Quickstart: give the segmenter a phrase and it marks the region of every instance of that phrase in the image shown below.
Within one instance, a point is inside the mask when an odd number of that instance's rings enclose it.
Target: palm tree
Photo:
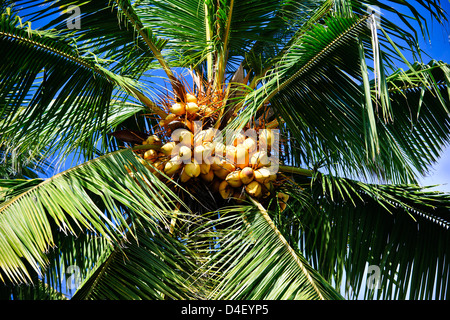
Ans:
[[[428,15],[443,26],[447,16],[439,1],[365,1],[333,0],[311,1],[269,0],[174,0],[56,1],[42,5],[40,0],[3,1],[0,8],[0,85],[2,177],[0,184],[0,297],[7,299],[290,299],[380,298],[385,299],[449,299],[450,195],[419,185],[418,181],[439,158],[450,139],[449,95],[450,69],[446,63],[433,60],[423,62],[417,39],[428,34]],[[225,158],[218,140],[205,138],[209,133],[233,132]],[[40,174],[72,159],[71,168],[46,179]],[[192,162],[192,154],[209,150],[217,156],[201,162]],[[196,150],[189,142],[204,138]],[[234,158],[238,149],[242,152],[243,163]],[[253,154],[252,143],[259,142],[259,152]],[[379,280],[375,289],[365,280]],[[382,11],[380,19],[370,9]],[[244,136],[257,131],[257,137]]]

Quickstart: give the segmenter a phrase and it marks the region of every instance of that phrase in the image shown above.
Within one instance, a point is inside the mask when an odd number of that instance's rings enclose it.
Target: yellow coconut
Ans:
[[[194,144],[194,136],[192,132],[188,130],[183,130],[179,132],[179,142],[184,145],[193,146]]]
[[[206,164],[210,165],[211,163],[212,157],[211,155],[213,152],[212,148],[209,147],[204,145],[199,145],[194,148],[194,159],[200,164]]]
[[[193,102],[189,102],[187,103],[185,108],[187,113],[192,114],[193,114],[197,113],[200,109],[198,105],[196,104],[198,103]]]
[[[192,102],[197,103],[198,101],[197,97],[195,95],[188,93],[187,93],[185,97],[186,104],[187,103]]]
[[[152,172],[155,172],[155,169],[160,170],[162,170],[164,167],[164,165],[161,161],[157,159],[157,160],[153,162],[154,161],[149,161],[142,159],[141,163],[149,170]]]
[[[165,166],[164,162],[158,160],[153,163],[153,167],[157,169],[155,170],[162,171],[164,168],[164,164]]]
[[[260,151],[253,154],[250,160],[250,165],[255,168],[261,168],[261,167],[270,165],[269,159],[266,151]]]
[[[214,174],[219,178],[222,180],[225,180],[228,174],[234,171],[235,171],[235,166],[232,164],[225,161],[221,163],[218,170],[214,170]]]
[[[192,152],[191,148],[187,146],[181,145],[178,152],[178,157],[179,155],[180,160],[186,163],[187,161],[191,160],[192,156]]]
[[[203,129],[202,131],[196,132],[194,136],[194,145],[195,147],[203,144],[204,140],[205,132]]]
[[[189,103],[194,102],[192,103],[197,103],[197,97],[194,95],[188,93],[187,95],[186,93],[186,102]]]
[[[185,114],[186,111],[185,106],[183,103],[174,103],[169,109],[170,112],[174,114],[179,116]]]
[[[162,119],[159,123],[160,126],[164,126],[166,125],[177,118],[178,116],[178,115],[171,113],[170,113],[164,118],[166,119]]]
[[[226,153],[226,145],[221,142],[215,141],[211,143],[211,145],[214,150],[215,155],[220,157],[224,157]]]
[[[231,172],[227,175],[225,180],[226,180],[231,187],[236,188],[242,186],[242,182],[240,178],[240,174],[238,171],[235,171]]]
[[[239,133],[233,141],[233,145],[236,146],[240,145],[241,143],[242,145],[245,140],[245,135],[244,135],[241,133]]]
[[[255,174],[252,168],[248,167],[244,167],[239,173],[240,178],[243,184],[249,184],[254,179],[255,175]]]
[[[204,181],[209,182],[213,181],[214,177],[214,172],[211,170],[206,173],[201,173],[200,176]]]
[[[184,170],[189,177],[193,178],[197,177],[201,174],[200,165],[196,163],[189,163],[185,165]]]
[[[280,209],[281,211],[285,210],[286,206],[287,206],[287,202],[289,198],[289,195],[285,194],[286,193],[279,192],[277,195],[279,206],[280,204]]]
[[[142,158],[137,159],[139,160],[139,162],[150,170],[151,169],[151,165],[150,164],[154,161],[149,161]]]
[[[225,149],[226,153],[226,159],[230,162],[234,164],[235,162],[236,164],[236,147],[231,145],[227,145]]]
[[[286,194],[282,192],[278,192],[277,195],[278,198],[282,201],[287,202],[289,198],[289,195]]]
[[[150,135],[144,142],[143,144],[146,145],[160,145],[161,143],[161,139],[156,135]]]
[[[256,181],[253,181],[251,182],[245,186],[245,189],[246,191],[251,197],[256,198],[260,197],[262,193],[262,188],[260,183]]]
[[[190,180],[191,178],[192,177],[188,175],[185,168],[184,168],[181,174],[180,175],[180,180],[183,184],[184,183]]]
[[[234,191],[232,187],[228,184],[228,182],[224,180],[224,181],[221,182],[219,186],[219,192],[223,199],[227,199],[232,195]]]
[[[273,189],[272,181],[271,183],[270,181],[265,183],[261,186],[263,186],[262,191],[264,199],[265,198],[270,196]]]
[[[217,130],[213,128],[209,128],[205,130],[204,131],[204,136],[203,141],[206,142],[212,142],[217,132]]]
[[[161,168],[161,161],[157,161],[153,163],[148,162],[145,160],[143,161],[145,161],[144,165],[150,172],[154,173],[158,167]]]
[[[274,140],[274,135],[273,130],[269,129],[263,129],[259,131],[259,136],[260,146],[266,146],[269,148]]]
[[[244,140],[243,145],[248,149],[249,153],[253,153],[255,152],[257,148],[257,144],[255,139],[249,137]]]
[[[214,157],[214,146],[213,144],[209,142],[204,142],[206,143],[203,143],[204,150],[203,151],[203,161],[201,162],[208,164],[212,164]]]
[[[242,169],[249,166],[249,153],[247,148],[242,144],[235,147],[236,149],[236,166]]]
[[[210,145],[213,151],[213,155],[210,156],[210,162],[213,170],[218,170],[225,161],[225,157],[224,156],[225,152],[225,147],[222,143],[214,142]]]
[[[197,145],[199,146],[195,146],[193,152],[193,156],[196,162],[201,164],[202,162],[203,164],[203,152],[205,151],[205,147],[202,145]]]
[[[165,121],[166,123],[170,122],[174,120],[179,116],[173,113],[171,113],[169,114],[165,117]]]
[[[212,141],[215,136],[215,130],[211,128],[208,129],[199,131],[198,133],[197,131],[194,137],[194,142],[196,146],[202,144],[206,142],[212,142]]]
[[[202,174],[208,174],[211,170],[212,172],[211,168],[211,165],[205,163],[201,163],[200,166],[201,175]]]
[[[260,168],[254,171],[254,179],[258,182],[263,184],[269,181],[271,174],[270,170],[267,168],[263,168],[265,167],[261,168]]]
[[[156,150],[151,149],[147,150],[144,154],[144,158],[145,160],[154,161],[158,156],[158,152]]]
[[[223,160],[219,160],[218,158],[213,158],[213,161],[211,163],[211,167],[210,167],[212,171],[215,171],[220,170],[223,162]]]

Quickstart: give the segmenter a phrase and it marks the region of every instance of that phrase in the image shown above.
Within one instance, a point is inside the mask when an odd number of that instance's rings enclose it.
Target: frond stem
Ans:
[[[279,53],[275,57],[271,59],[269,64],[257,75],[252,79],[250,86],[253,90],[257,85],[259,83],[260,79],[264,77],[267,72],[274,67],[275,63],[281,60],[281,57],[288,51],[295,39],[297,39],[302,35],[316,22],[325,16],[332,8],[334,0],[327,0],[315,14],[307,21],[305,25],[301,27],[301,29],[297,31],[294,35]],[[257,42],[251,50],[252,52],[259,42]]]
[[[0,36],[4,36],[15,40],[19,42],[30,44],[34,47],[43,49],[55,55],[60,56],[85,68],[91,70],[98,75],[109,79],[111,78],[94,65],[92,65],[75,56],[66,53],[62,51],[52,47],[33,40],[29,38],[24,37],[13,34],[0,31]],[[149,99],[146,96],[136,89],[129,86],[127,86],[122,89],[124,89],[138,99],[138,100],[149,108],[158,115],[162,117],[166,117],[167,115],[164,111],[157,106]]]
[[[260,105],[258,109],[262,106],[268,101],[269,101],[279,92],[291,83],[295,79],[300,76],[306,71],[310,69],[319,60],[325,55],[326,55],[329,50],[343,39],[350,33],[357,28],[363,24],[370,16],[365,16],[357,21],[344,32],[331,42],[304,65],[288,79],[279,85],[275,91],[274,89]]]
[[[311,177],[314,175],[314,171],[312,170],[288,166],[279,166],[279,170],[283,172],[288,173],[296,174],[304,176]]]
[[[118,7],[122,10],[124,14],[136,29],[139,34],[150,49],[159,63],[162,67],[171,82],[171,84],[175,87],[178,81],[178,79],[174,75],[171,69],[163,57],[160,50],[158,49],[145,31],[145,29],[142,23],[136,19],[134,19],[127,9],[122,7],[118,1],[116,1]]]
[[[309,272],[287,241],[276,226],[264,207],[257,201],[251,198],[251,201],[258,207],[259,211],[271,228],[276,234],[280,240],[285,246],[289,253],[301,269],[307,278],[309,282],[314,289],[321,300],[325,300],[319,289],[314,282]]]

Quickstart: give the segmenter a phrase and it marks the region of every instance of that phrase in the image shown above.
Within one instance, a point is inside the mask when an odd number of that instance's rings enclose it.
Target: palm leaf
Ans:
[[[27,285],[13,286],[8,286],[4,285],[0,287],[0,296],[2,300],[59,300],[68,300],[65,296],[59,292],[49,287],[43,282],[36,279],[34,286]]]
[[[345,281],[346,294],[351,298],[406,299],[446,299],[447,292],[449,263],[445,257],[448,253],[446,247],[441,245],[449,240],[450,204],[448,194],[431,191],[416,185],[374,185],[325,175],[321,175],[311,183],[311,188],[295,191],[315,202],[314,206],[302,206],[303,210],[298,210],[296,202],[292,203],[284,214],[283,220],[288,231],[295,226],[299,246],[306,258],[328,281],[336,283],[338,287]],[[379,287],[375,288],[369,286],[364,281],[368,276],[367,265],[377,266],[380,271]],[[285,222],[298,221],[297,224]]]
[[[72,299],[127,299],[131,300],[142,299],[184,299],[193,298],[195,291],[195,287],[189,287],[186,278],[197,267],[187,257],[187,247],[160,228],[140,226],[137,231],[137,238],[114,248],[109,248],[105,253],[104,257],[97,262],[95,267],[87,277],[87,281],[80,286]]]
[[[448,138],[446,106],[448,94],[444,85],[448,80],[447,65],[434,63],[429,67],[418,65],[405,73],[397,72],[390,76],[383,77],[383,96],[377,98],[376,83],[368,79],[365,71],[361,74],[355,61],[359,61],[365,66],[364,58],[358,57],[357,44],[350,37],[347,43],[341,43],[342,48],[331,51],[326,61],[321,62],[302,77],[292,77],[288,79],[289,83],[283,90],[273,79],[273,92],[268,85],[259,90],[260,97],[274,96],[270,99],[271,106],[279,112],[290,133],[298,141],[289,140],[285,144],[298,144],[302,150],[291,154],[298,159],[287,159],[312,168],[320,164],[327,171],[348,176],[358,176],[368,180],[375,178],[381,181],[393,181],[401,183],[415,182],[419,174],[423,174],[436,161],[446,144]],[[255,91],[255,99],[242,114],[245,119],[255,114],[258,99]],[[414,89],[422,85],[422,99],[414,98]],[[407,94],[397,88],[414,83]],[[420,106],[424,106],[424,100],[432,110],[420,112]],[[311,33],[310,43],[321,37]],[[400,106],[408,100],[409,110]],[[438,118],[431,117],[432,113],[441,114]],[[414,143],[408,138],[413,131]],[[236,122],[230,125],[242,126],[242,122]],[[419,115],[411,120],[411,114]],[[313,58],[320,59],[320,55]]]
[[[215,244],[216,252],[212,257],[210,262],[205,264],[201,269],[203,275],[210,277],[211,288],[210,298],[217,299],[275,300],[298,299],[339,299],[340,297],[308,263],[296,249],[289,244],[274,224],[267,211],[258,204],[251,206],[242,206],[221,211],[221,219],[217,222],[233,226],[221,232],[211,232],[211,236],[216,238]]]
[[[48,262],[45,252],[55,245],[52,224],[62,232],[76,235],[81,231],[88,232],[104,236],[111,242],[117,242],[129,228],[126,218],[125,212],[129,213],[131,219],[138,217],[146,221],[151,221],[168,226],[167,215],[176,208],[172,201],[180,201],[167,186],[149,172],[136,158],[130,150],[126,149],[90,161],[53,177],[4,203],[0,209],[1,227],[0,247],[4,253],[1,258],[2,279],[8,278],[15,282],[27,281],[28,276],[25,264],[29,264],[39,275]],[[126,169],[136,168],[142,174],[129,174]],[[130,230],[131,236],[135,234]]]
[[[41,183],[44,179],[19,179],[0,179],[0,189],[1,193],[0,204],[5,201],[7,201],[12,198],[19,195],[24,192],[33,187]]]
[[[3,14],[1,18],[1,37],[3,54],[6,58],[0,70],[2,77],[2,93],[0,97],[2,138],[2,144],[14,148],[21,147],[15,152],[19,154],[27,150],[34,150],[35,145],[42,146],[36,149],[40,152],[54,137],[55,132],[61,131],[61,126],[72,129],[71,138],[56,146],[60,148],[66,143],[70,144],[80,137],[75,133],[85,133],[85,123],[91,125],[94,131],[104,132],[109,111],[110,100],[115,89],[127,91],[132,94],[136,94],[138,85],[129,79],[114,74],[103,67],[85,52],[80,53],[67,37],[60,36],[50,31],[37,31],[22,27],[19,17],[13,15]],[[91,145],[86,150],[91,151],[95,141],[92,136],[84,141]],[[89,151],[86,156],[92,157]],[[48,132],[52,133],[50,135],[42,134]]]
[[[99,57],[106,57],[110,63],[112,72],[132,77],[136,79],[148,69],[154,59],[154,55],[144,39],[138,36],[139,32],[137,24],[133,23],[127,16],[127,12],[130,8],[126,1],[98,1],[94,2],[78,1],[58,1],[46,4],[37,10],[35,8],[39,1],[22,0],[17,2],[22,7],[22,11],[26,12],[33,7],[32,12],[25,15],[31,22],[42,24],[43,29],[57,29],[63,34],[73,33],[79,46],[92,52]],[[89,28],[70,29],[66,26],[69,12],[65,12],[71,6],[78,6],[80,14],[79,20]],[[162,49],[167,41],[152,36],[151,41],[158,50]]]

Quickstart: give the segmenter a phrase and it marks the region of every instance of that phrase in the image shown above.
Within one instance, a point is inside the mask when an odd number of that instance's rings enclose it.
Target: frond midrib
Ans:
[[[91,165],[96,162],[100,161],[105,158],[107,158],[119,153],[127,151],[128,149],[119,150],[99,157],[73,167],[63,172],[61,172],[49,178],[17,196],[11,199],[5,203],[0,207],[0,215],[4,211],[10,206],[12,205],[18,200],[30,194],[35,190],[54,181],[56,179],[60,177],[68,174],[73,171],[75,171],[82,167]]]
[[[87,63],[78,57],[74,56],[50,46],[46,45],[34,40],[14,34],[4,32],[0,30],[0,36],[4,35],[3,36],[11,38],[21,43],[30,44],[36,47],[43,49],[56,55],[60,56],[95,72],[99,75],[104,76],[98,69],[91,65]]]
[[[297,78],[299,77],[307,71],[314,65],[318,63],[329,51],[330,49],[342,40],[346,38],[349,34],[357,28],[371,16],[364,16],[349,27],[318,53],[304,65],[285,81],[281,84],[279,86],[266,100],[269,101],[277,92],[281,90],[288,85]]]

